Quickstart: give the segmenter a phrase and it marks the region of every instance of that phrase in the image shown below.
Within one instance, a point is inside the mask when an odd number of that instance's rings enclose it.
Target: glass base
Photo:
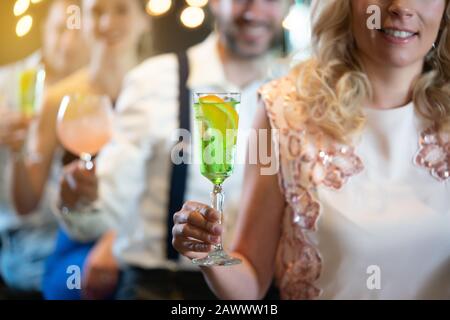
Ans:
[[[225,251],[221,250],[218,251],[214,251],[210,253],[207,257],[200,259],[194,259],[193,258],[192,263],[199,266],[229,266],[236,265],[242,263],[240,259],[229,256]]]

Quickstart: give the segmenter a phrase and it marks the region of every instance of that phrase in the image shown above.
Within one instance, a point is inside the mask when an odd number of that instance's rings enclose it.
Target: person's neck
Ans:
[[[404,106],[411,102],[413,93],[412,90],[414,81],[416,80],[421,73],[423,68],[423,63],[418,63],[405,67],[396,68],[391,66],[381,65],[363,57],[361,60],[365,71],[368,77],[372,87],[372,95],[370,101],[369,99],[368,107],[375,109],[392,109]]]
[[[267,53],[254,58],[243,58],[238,56],[231,52],[221,40],[218,43],[219,54],[223,67],[226,79],[240,89],[244,88],[253,82],[261,78],[264,74],[265,67],[264,66],[264,61],[267,56]]]
[[[88,67],[89,78],[92,85],[99,93],[108,95],[114,102],[117,99],[121,90],[123,80],[126,74],[134,67],[138,64],[139,60],[136,52],[127,52],[118,54],[114,54],[110,52],[104,51],[93,56]]]

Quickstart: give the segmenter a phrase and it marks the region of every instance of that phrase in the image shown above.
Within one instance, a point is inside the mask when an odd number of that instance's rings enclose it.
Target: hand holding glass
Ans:
[[[9,92],[14,92],[16,97],[5,92],[0,92],[0,144],[7,145],[16,157],[26,157],[32,160],[39,160],[38,154],[28,153],[26,149],[27,138],[32,120],[37,115],[42,103],[45,84],[45,71],[43,67],[39,67],[26,69],[18,72],[17,77],[13,79],[14,89],[10,88]]]
[[[203,176],[210,180],[214,185],[211,195],[212,207],[219,212],[221,216],[220,220],[223,224],[223,209],[224,195],[222,186],[224,182],[233,173],[236,147],[239,118],[237,107],[240,105],[240,94],[235,93],[217,94],[205,94],[197,93],[194,97],[195,120],[196,130],[196,138],[201,161],[200,169]],[[219,245],[214,245],[213,250],[207,257],[200,259],[194,259],[192,262],[197,265],[206,266],[228,266],[241,263],[241,260],[231,257],[223,249],[222,241]]]
[[[63,98],[59,110],[57,118],[57,131],[60,141],[65,148],[72,153],[80,157],[82,161],[84,169],[91,170],[94,166],[92,159],[111,138],[112,132],[112,122],[113,118],[112,105],[110,100],[107,96],[101,95],[68,95]],[[80,204],[80,210],[87,210],[87,205]]]

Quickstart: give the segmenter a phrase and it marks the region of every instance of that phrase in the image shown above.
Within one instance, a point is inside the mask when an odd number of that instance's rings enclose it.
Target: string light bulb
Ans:
[[[180,19],[183,25],[191,29],[199,27],[204,21],[205,19],[205,13],[203,9],[198,7],[196,7],[190,6],[192,7],[187,7],[183,10],[181,14]]]
[[[38,4],[44,1],[42,0],[16,0],[13,7],[13,14],[17,17],[22,16],[18,21],[16,25],[16,34],[18,37],[22,37],[29,33],[33,25],[33,17],[30,15],[25,15],[29,8],[31,4]]]
[[[208,4],[208,0],[186,0],[186,2],[189,6],[196,7],[203,7]]]
[[[16,34],[18,37],[22,37],[29,33],[32,27],[33,23],[33,19],[30,15],[26,15],[26,16],[21,17],[17,23],[16,28]]]
[[[146,7],[146,10],[149,15],[156,16],[162,15],[168,12],[172,6],[172,1],[170,0],[149,0]]]
[[[26,12],[30,6],[30,0],[16,0],[16,1],[13,8],[13,12],[15,16],[20,16]]]

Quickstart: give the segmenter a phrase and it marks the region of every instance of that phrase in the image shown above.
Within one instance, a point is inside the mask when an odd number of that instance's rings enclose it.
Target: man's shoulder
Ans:
[[[155,110],[159,113],[163,112],[163,108],[154,107],[162,102],[167,103],[167,101],[176,100],[178,93],[178,65],[176,53],[168,53],[149,58],[133,69],[128,73],[124,81],[123,88],[120,94],[117,105],[117,111],[122,114],[137,115],[149,114],[151,112],[155,113]]]
[[[137,81],[145,79],[147,82],[153,80],[152,79],[159,83],[165,79],[171,78],[177,79],[178,69],[178,53],[174,52],[166,53],[154,56],[147,59],[142,62],[128,73],[126,80],[127,83],[134,83]],[[211,37],[203,41],[190,47],[185,50],[187,56],[190,64],[194,60],[203,59],[206,44],[210,42]]]
[[[127,82],[131,82],[138,81],[142,79],[148,81],[152,78],[156,80],[163,76],[172,75],[177,69],[177,58],[175,53],[166,53],[149,58],[137,66],[128,73],[127,78]]]

